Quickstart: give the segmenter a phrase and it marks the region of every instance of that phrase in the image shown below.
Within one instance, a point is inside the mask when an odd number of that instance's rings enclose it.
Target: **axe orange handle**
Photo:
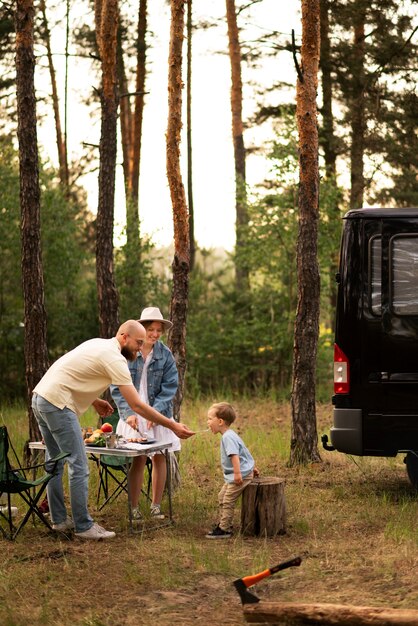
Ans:
[[[250,575],[243,578],[242,579],[242,580],[246,587],[250,587],[271,574],[271,569],[267,569],[255,575]]]
[[[299,566],[301,563],[301,557],[296,557],[296,558],[289,560],[269,569],[267,569],[257,574],[244,577],[242,580],[246,587],[250,587],[266,577],[289,567],[295,566]]]

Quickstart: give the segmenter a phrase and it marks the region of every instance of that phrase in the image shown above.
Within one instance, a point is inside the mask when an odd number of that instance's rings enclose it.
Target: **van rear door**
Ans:
[[[378,318],[379,306],[381,310],[381,339],[379,383],[381,390],[381,414],[374,419],[370,413],[364,425],[364,448],[382,449],[392,454],[402,450],[418,448],[418,217],[406,217],[404,213],[401,217],[387,217],[381,221],[381,238],[377,237],[370,242],[371,265],[371,308],[374,315]],[[380,258],[381,285],[379,294],[379,254]]]

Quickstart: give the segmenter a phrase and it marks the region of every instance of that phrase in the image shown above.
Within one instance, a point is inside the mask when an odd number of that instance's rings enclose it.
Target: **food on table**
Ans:
[[[131,438],[127,439],[128,442],[133,443],[143,443],[148,441],[147,437],[143,437],[139,438]]]
[[[88,445],[105,446],[106,444],[104,433],[101,429],[95,429],[92,434],[84,440],[86,445]]]
[[[113,428],[111,424],[106,422],[101,427],[101,431],[104,433],[111,433],[113,432]]]

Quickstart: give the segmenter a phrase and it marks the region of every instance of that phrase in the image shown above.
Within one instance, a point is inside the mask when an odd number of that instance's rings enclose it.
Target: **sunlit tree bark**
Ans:
[[[319,304],[320,286],[317,253],[317,237],[319,206],[318,137],[316,96],[318,81],[320,34],[320,0],[302,0],[302,23],[301,74],[297,82],[297,118],[299,137],[299,227],[297,247],[298,299],[295,324],[291,405],[292,415],[290,465],[304,464],[320,460],[317,443],[315,396],[317,346],[319,326]]]
[[[31,408],[32,391],[48,367],[47,336],[47,326],[44,302],[44,282],[41,252],[40,215],[40,197],[36,116],[36,102],[34,84],[34,76],[35,62],[33,46],[33,31],[34,9],[33,0],[17,0],[15,16],[16,44],[16,77],[20,178],[21,236],[22,280],[24,303],[24,339],[25,369],[29,422],[29,440],[39,440],[39,429]]]
[[[171,298],[170,314],[173,325],[169,335],[169,344],[176,360],[179,376],[179,385],[174,404],[174,417],[179,420],[181,404],[184,392],[184,382],[186,367],[186,325],[188,306],[190,256],[188,214],[185,192],[180,169],[180,136],[182,125],[182,47],[184,35],[184,6],[187,0],[170,0],[171,12],[171,21],[169,55],[168,95],[168,119],[166,153],[167,167],[167,175],[169,183],[172,204],[174,233],[173,286]]]

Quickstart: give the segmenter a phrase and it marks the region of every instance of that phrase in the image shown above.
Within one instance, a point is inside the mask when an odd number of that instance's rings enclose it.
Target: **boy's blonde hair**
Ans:
[[[226,402],[214,403],[210,408],[209,411],[214,413],[216,417],[222,420],[229,426],[236,420],[237,414],[233,406]]]

